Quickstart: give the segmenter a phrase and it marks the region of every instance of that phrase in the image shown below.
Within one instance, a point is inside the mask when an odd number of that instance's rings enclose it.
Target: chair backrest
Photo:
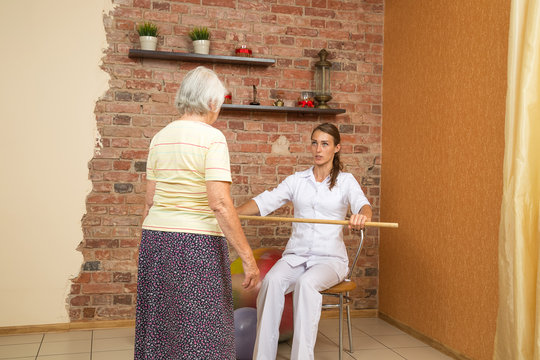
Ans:
[[[364,233],[365,229],[362,229],[360,232],[360,242],[358,246],[354,260],[347,276],[347,280],[348,278],[350,280],[353,274],[354,270],[355,267],[361,252],[364,240]]]

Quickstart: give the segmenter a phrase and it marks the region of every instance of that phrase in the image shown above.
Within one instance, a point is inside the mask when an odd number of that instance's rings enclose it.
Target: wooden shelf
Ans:
[[[157,51],[134,49],[129,49],[129,58],[142,58],[168,60],[195,62],[205,62],[244,65],[261,66],[271,66],[275,64],[275,60],[273,59],[246,57],[211,55],[177,52]],[[345,113],[345,109],[323,109],[313,108],[291,107],[264,106],[252,105],[245,105],[223,104],[222,110],[229,111],[260,112],[287,113],[326,115],[333,115]]]
[[[246,105],[226,104],[222,104],[222,111],[236,111],[259,112],[291,113],[309,114],[326,115],[333,115],[345,113],[345,109],[323,109],[313,108],[291,107],[266,106],[254,105]]]
[[[214,63],[239,64],[257,66],[270,66],[275,64],[275,60],[271,59],[248,57],[214,55],[210,55],[190,53],[157,51],[134,49],[130,49],[128,54],[129,58],[142,58],[155,59],[170,60],[194,62],[207,62]]]

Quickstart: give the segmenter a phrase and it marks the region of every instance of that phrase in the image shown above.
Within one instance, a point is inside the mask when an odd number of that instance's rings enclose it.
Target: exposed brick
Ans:
[[[133,191],[133,184],[127,183],[118,183],[114,184],[114,191],[117,193],[129,193]]]
[[[236,205],[273,186],[290,174],[312,165],[309,137],[313,125],[327,120],[338,125],[342,134],[342,158],[350,172],[361,181],[374,207],[374,216],[378,216],[380,165],[366,173],[367,167],[380,152],[383,36],[383,0],[282,0],[260,1],[238,0],[117,0],[113,20],[107,19],[105,28],[111,49],[103,59],[103,69],[111,74],[110,87],[95,106],[96,122],[102,141],[89,165],[89,176],[94,188],[87,198],[87,214],[82,221],[84,239],[80,247],[87,269],[72,281],[69,315],[72,321],[134,318],[137,260],[141,229],[141,217],[144,207],[146,159],[151,138],[162,128],[178,117],[173,103],[174,96],[185,73],[200,64],[146,59],[142,61],[126,57],[128,50],[138,43],[135,26],[144,21],[157,22],[161,32],[159,50],[184,51],[192,47],[186,33],[195,25],[209,26],[213,34],[212,54],[230,55],[238,44],[249,44],[255,56],[276,58],[276,65],[267,68],[222,64],[201,64],[215,70],[233,92],[233,103],[246,104],[251,100],[251,85],[257,84],[261,104],[270,105],[279,96],[289,105],[294,105],[301,91],[313,88],[314,65],[319,50],[324,47],[331,52],[333,105],[345,109],[347,113],[332,118],[289,114],[222,112],[214,126],[223,131],[229,144],[233,182],[231,190]],[[290,235],[291,227],[262,224],[250,224],[243,228],[253,246],[283,246]],[[378,270],[376,262],[363,262],[357,291],[353,293],[357,307],[377,307],[376,295]],[[271,155],[272,145],[280,135],[288,136],[290,156]],[[370,229],[366,242],[366,257],[377,258],[378,232]],[[291,217],[292,207],[286,206],[274,213]],[[344,238],[348,248],[354,246],[347,231]],[[100,269],[90,271],[92,263],[100,263]],[[96,287],[96,285],[115,285],[111,287]]]
[[[92,283],[88,284],[83,284],[82,290],[83,294],[109,294],[122,293],[122,285],[113,283],[107,284],[95,284]]]
[[[137,161],[134,166],[135,170],[135,171],[140,172],[146,172],[146,161]]]
[[[115,295],[113,298],[113,304],[128,305],[132,305],[133,301],[133,296],[131,295]]]
[[[216,6],[234,8],[235,6],[235,1],[233,0],[202,0],[202,5],[212,6]]]
[[[271,10],[271,11],[275,13],[279,13],[291,15],[295,15],[302,16],[303,14],[303,9],[304,8],[295,6],[277,5],[272,5]]]
[[[131,273],[121,272],[115,272],[113,275],[113,282],[118,283],[127,283],[131,282],[132,278]]]
[[[97,309],[88,307],[83,309],[83,318],[88,319],[94,318],[96,310]]]
[[[130,170],[131,166],[131,161],[114,161],[113,164],[113,169],[116,170]]]
[[[154,2],[152,3],[152,7],[154,10],[163,11],[170,11],[171,8],[170,3],[162,2]]]
[[[98,261],[89,261],[83,264],[83,270],[86,271],[96,271],[100,270],[100,265],[102,264]]]
[[[131,123],[131,116],[125,115],[115,115],[113,119],[113,124],[116,125],[130,125]]]

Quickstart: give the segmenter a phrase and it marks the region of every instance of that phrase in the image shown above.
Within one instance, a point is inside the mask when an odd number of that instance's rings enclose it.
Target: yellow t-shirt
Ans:
[[[156,181],[156,188],[152,206],[143,224],[143,229],[173,232],[180,232],[224,236],[213,213],[209,207],[205,181],[222,181],[231,182],[230,162],[227,144],[224,135],[217,129],[207,124],[195,121],[179,120],[171,123],[156,134],[151,141],[147,163],[147,179]]]

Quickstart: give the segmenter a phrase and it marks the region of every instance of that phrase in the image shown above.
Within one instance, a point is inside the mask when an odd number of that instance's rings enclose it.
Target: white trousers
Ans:
[[[257,334],[253,356],[254,360],[276,360],[279,335],[279,327],[284,307],[285,295],[293,291],[293,309],[294,331],[291,355],[291,360],[314,360],[314,348],[317,336],[318,326],[321,313],[322,299],[320,291],[328,288],[340,282],[346,276],[347,270],[346,265],[340,275],[332,266],[324,263],[316,264],[306,269],[306,263],[293,267],[284,260],[280,259],[268,272],[264,278],[257,299]]]

